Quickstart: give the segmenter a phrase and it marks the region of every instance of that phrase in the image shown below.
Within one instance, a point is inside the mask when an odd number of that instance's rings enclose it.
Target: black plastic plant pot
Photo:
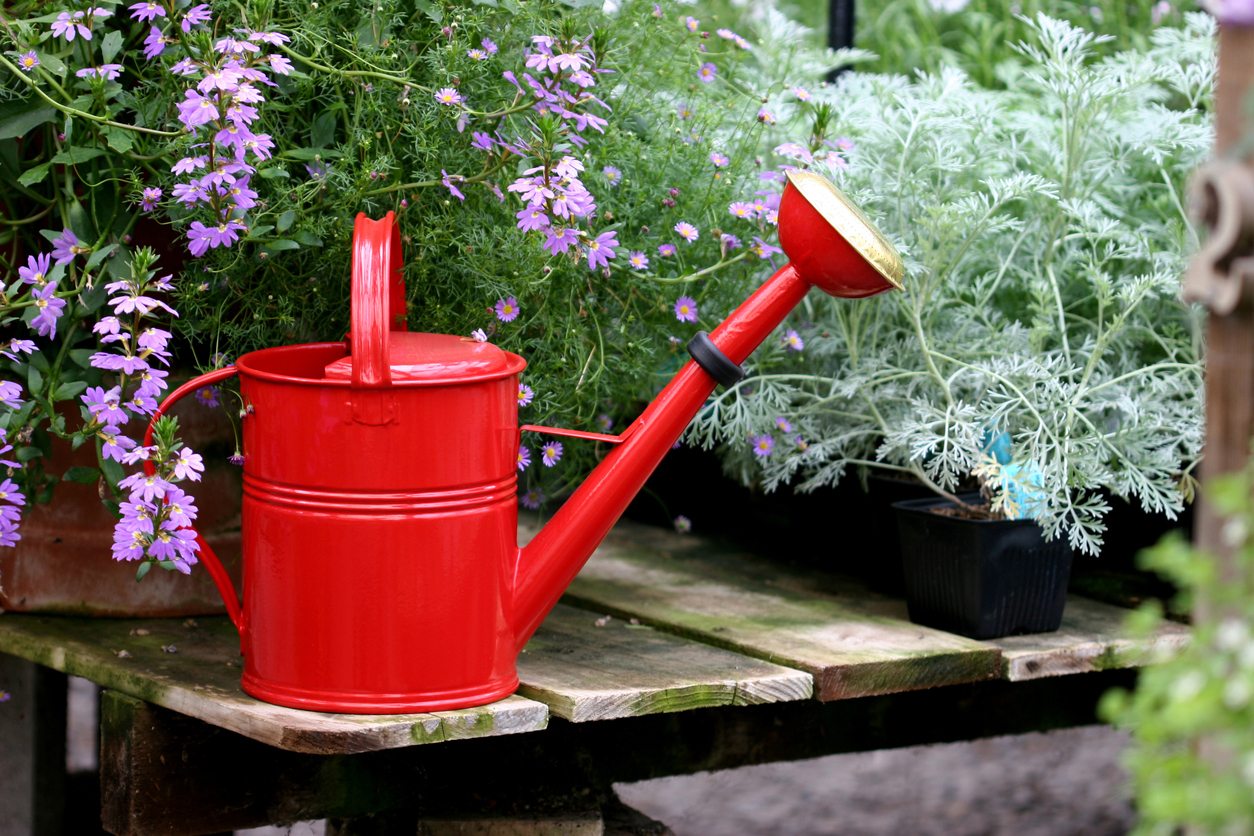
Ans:
[[[902,552],[906,597],[910,621],[977,639],[1055,631],[1062,621],[1073,551],[1064,537],[1046,542],[1039,525],[1033,520],[973,520],[937,513],[934,509],[953,504],[946,499],[932,498],[895,502]]]

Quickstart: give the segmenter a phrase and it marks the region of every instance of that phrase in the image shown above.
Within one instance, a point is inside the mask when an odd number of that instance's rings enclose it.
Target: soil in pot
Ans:
[[[945,499],[933,498],[896,502],[908,610],[911,621],[977,639],[1056,631],[1061,624],[1072,560],[1072,549],[1063,537],[1047,542],[1037,522],[1030,520],[976,520],[936,511],[954,506]]]

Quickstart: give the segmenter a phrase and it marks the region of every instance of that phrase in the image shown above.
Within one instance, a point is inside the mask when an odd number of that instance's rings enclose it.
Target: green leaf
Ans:
[[[108,146],[119,153],[125,153],[131,150],[134,144],[132,132],[111,126],[104,126],[102,130]]]
[[[57,56],[53,54],[40,54],[41,67],[57,77],[64,77],[66,73],[66,67],[63,61]]]
[[[92,252],[85,265],[85,270],[89,272],[94,270],[119,247],[119,243],[112,243]]]
[[[101,149],[97,148],[77,147],[71,147],[59,153],[52,158],[51,163],[68,164],[77,164],[88,161],[97,157],[102,156],[105,152]]]
[[[423,12],[429,19],[438,24],[443,23],[443,11],[428,0],[415,0],[415,4],[419,10]]]
[[[75,397],[82,393],[86,389],[88,385],[86,381],[77,380],[75,381],[68,381],[59,385],[56,389],[53,395],[53,400],[67,400]]]
[[[71,482],[88,485],[94,484],[100,479],[100,472],[98,469],[89,467],[76,466],[68,469],[62,476],[62,481]]]
[[[113,30],[108,33],[102,40],[101,47],[103,63],[110,63],[113,59],[121,50],[123,43],[123,38],[120,32]]]
[[[83,369],[91,369],[90,358],[93,353],[96,353],[91,349],[74,349],[69,352],[69,356],[72,362]]]
[[[320,158],[325,159],[329,159],[338,158],[343,156],[341,152],[329,149],[309,148],[293,148],[283,152],[281,156],[284,159],[288,159],[300,161],[314,161]]]
[[[321,247],[323,243],[322,239],[310,232],[306,231],[298,231],[291,236],[302,245],[313,247]]]
[[[293,225],[296,215],[294,210],[289,209],[280,214],[277,220],[275,229],[279,233],[284,233]]]
[[[25,186],[31,186],[42,182],[48,174],[50,170],[51,163],[44,163],[27,170],[18,177],[18,182]]]
[[[315,148],[326,148],[333,144],[337,118],[335,110],[327,110],[320,114],[314,122],[311,129],[311,145]]]
[[[277,239],[265,243],[261,248],[263,252],[272,253],[283,251],[297,250],[300,249],[300,244],[296,241],[288,239]]]
[[[54,119],[56,114],[56,110],[49,106],[39,106],[30,101],[8,102],[0,106],[0,140],[25,136],[30,130]]]
[[[27,381],[28,385],[28,391],[34,394],[41,392],[44,383],[44,379],[43,375],[37,367],[33,364],[28,367]]]
[[[278,167],[268,167],[257,172],[262,179],[290,178],[290,174],[285,169]]]
[[[136,582],[141,582],[151,569],[154,564],[148,561],[142,561],[136,571]]]
[[[39,447],[33,446],[25,446],[16,450],[16,456],[18,461],[22,463],[26,463],[43,456],[43,452]]]

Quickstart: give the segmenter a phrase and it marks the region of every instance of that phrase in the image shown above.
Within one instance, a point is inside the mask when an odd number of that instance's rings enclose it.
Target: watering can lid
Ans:
[[[391,331],[388,342],[388,363],[392,381],[458,382],[506,376],[520,371],[526,363],[521,358],[489,343],[454,335]],[[353,356],[349,354],[325,366],[325,376],[329,379],[352,380]]]

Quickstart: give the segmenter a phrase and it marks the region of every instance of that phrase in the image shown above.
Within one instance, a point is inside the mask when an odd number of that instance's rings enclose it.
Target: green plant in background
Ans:
[[[906,471],[948,494],[976,471],[995,489],[994,511],[1036,518],[1050,537],[1065,535],[1075,547],[1092,554],[1100,547],[1107,492],[1136,500],[1147,511],[1174,515],[1189,495],[1202,432],[1198,316],[1176,298],[1185,256],[1195,242],[1180,198],[1184,180],[1210,147],[1208,99],[1213,71],[1212,24],[1196,13],[1180,28],[1158,28],[1146,48],[1098,56],[1096,36],[1042,16],[1030,22],[1010,89],[984,89],[957,68],[917,77],[851,73],[819,91],[801,111],[784,135],[806,145],[806,136],[834,130],[853,148],[827,169],[903,251],[906,291],[851,305],[808,299],[806,320],[793,328],[806,350],[795,351],[786,338],[753,360],[753,375],[706,407],[689,438],[705,445],[724,444],[729,469],[770,489],[796,479],[803,490],[838,482],[851,467]],[[817,164],[785,142],[774,149],[790,163]]]
[[[1103,718],[1132,732],[1132,744],[1124,760],[1131,776],[1139,818],[1137,833],[1170,834],[1185,828],[1203,833],[1236,834],[1254,831],[1254,462],[1242,472],[1219,478],[1205,488],[1209,500],[1223,520],[1222,537],[1232,556],[1223,562],[1173,535],[1140,556],[1142,565],[1169,578],[1180,589],[1179,611],[1193,610],[1199,601],[1205,602],[1208,618],[1195,624],[1189,646],[1143,669],[1134,692],[1117,691],[1107,694],[1102,703]],[[1162,605],[1156,601],[1137,611],[1134,631],[1147,634],[1162,618]]]

